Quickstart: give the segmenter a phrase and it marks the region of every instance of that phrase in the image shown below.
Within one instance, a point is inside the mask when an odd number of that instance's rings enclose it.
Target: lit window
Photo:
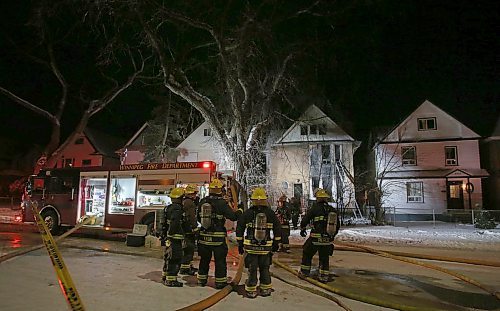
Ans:
[[[82,160],[82,166],[90,166],[91,164],[91,159],[86,159]]]
[[[423,182],[408,182],[407,184],[406,182],[407,194],[407,202],[412,202],[423,203],[424,199],[423,194]]]
[[[436,118],[434,117],[430,118],[420,118],[417,120],[418,124],[418,130],[421,131],[431,130],[435,130],[437,129],[437,125]]]
[[[84,144],[84,138],[81,137],[81,138],[76,139],[75,142],[76,145]]]
[[[64,167],[72,167],[74,163],[74,159],[66,158],[68,159],[64,159]]]
[[[402,147],[401,149],[402,163],[405,166],[411,166],[416,165],[417,161],[416,154],[416,147],[414,146],[409,146],[407,147]]]
[[[300,128],[300,135],[304,136],[308,134],[308,126],[306,125],[301,125]]]
[[[204,128],[204,135],[205,137],[209,136],[213,136],[211,134],[211,130],[210,128],[206,128],[205,130]]]
[[[445,147],[445,165],[448,166],[454,166],[458,165],[457,148],[456,146],[449,146]]]

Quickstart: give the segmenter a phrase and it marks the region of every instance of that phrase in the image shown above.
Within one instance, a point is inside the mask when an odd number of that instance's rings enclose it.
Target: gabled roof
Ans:
[[[442,131],[424,131],[418,135],[420,136],[438,133],[444,138],[479,139],[480,136],[448,113],[426,99],[422,104],[417,107],[412,113],[377,142],[396,142],[413,141],[411,140],[405,140],[402,134],[398,131],[406,125],[410,123],[410,121],[433,116],[441,118],[441,121],[445,119],[458,125],[460,127],[451,128],[449,133],[445,133]],[[436,137],[429,136],[428,139],[435,139]],[[443,127],[443,122],[438,122],[438,124],[441,123],[441,127]],[[390,139],[395,136],[399,139]],[[450,122],[445,122],[445,127]],[[451,130],[455,130],[455,133],[452,133]],[[424,140],[426,139],[419,138],[419,140]]]
[[[141,127],[131,138],[124,146],[124,148],[131,145],[149,126],[149,123],[147,122],[145,122]]]
[[[282,144],[314,142],[341,141],[349,141],[354,142],[354,139],[342,129],[329,117],[320,109],[315,104],[309,106],[307,110],[292,124],[276,142],[275,145]],[[326,135],[300,135],[300,125],[318,125],[322,124],[326,126]]]
[[[84,131],[84,134],[87,138],[96,151],[96,153],[106,156],[111,157],[117,158],[118,157],[115,152],[119,147],[123,146],[124,139],[115,137],[100,131],[86,127]]]

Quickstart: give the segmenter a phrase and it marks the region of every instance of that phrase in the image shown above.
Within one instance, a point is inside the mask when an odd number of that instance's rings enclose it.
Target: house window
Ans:
[[[64,166],[62,167],[72,167],[74,163],[74,159],[68,158],[66,159],[64,159]]]
[[[318,177],[314,177],[310,178],[312,179],[312,188],[314,192],[318,187],[319,189],[319,184],[320,178]]]
[[[79,138],[75,140],[75,144],[78,145],[84,144],[84,138],[82,137],[80,138]]]
[[[308,126],[306,125],[301,125],[300,128],[300,135],[303,136],[307,135],[308,133]]]
[[[416,147],[414,146],[410,146],[406,147],[402,147],[401,149],[402,159],[402,165],[405,166],[411,166],[416,165],[417,161],[416,156]]]
[[[413,202],[422,203],[424,202],[423,191],[423,182],[408,182],[406,183],[407,193],[407,202]]]
[[[91,166],[91,159],[85,159],[83,160],[82,161],[82,166]]]
[[[454,166],[458,165],[457,148],[456,146],[446,146],[445,149],[445,165],[448,166]]]
[[[319,135],[326,135],[326,126],[325,124],[321,124],[319,125],[318,126],[318,131]]]
[[[318,133],[318,126],[316,125],[310,125],[309,127],[310,135],[317,135]]]
[[[205,137],[209,136],[213,136],[211,134],[211,129],[209,128],[205,128],[204,131],[204,135]]]
[[[322,157],[322,163],[325,164],[330,164],[331,160],[331,158],[330,145],[321,145]]]
[[[435,130],[437,129],[437,125],[436,118],[434,117],[430,118],[420,118],[417,120],[418,124],[418,130],[421,131],[431,130]]]

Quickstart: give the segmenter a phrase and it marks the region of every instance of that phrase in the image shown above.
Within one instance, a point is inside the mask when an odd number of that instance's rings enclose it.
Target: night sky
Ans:
[[[323,55],[318,61],[318,93],[312,96],[325,96],[333,106],[325,109],[333,118],[346,126],[357,139],[364,139],[370,128],[395,125],[425,100],[429,100],[454,116],[482,136],[489,136],[499,115],[499,69],[500,1],[361,1],[352,10],[332,21],[332,44],[326,47]],[[22,42],[26,35],[24,30],[29,7],[24,2],[18,5],[4,0],[0,7],[0,85],[9,89],[41,106],[49,105],[51,95],[58,90],[49,73],[24,58],[14,51],[7,38]],[[146,97],[144,90],[136,86],[90,121],[91,126],[128,138],[150,117],[154,103]],[[0,94],[0,137],[14,137],[32,143],[46,141],[49,123],[41,117],[37,116]],[[80,107],[73,103],[68,113],[68,120],[77,118]],[[81,70],[86,64],[74,58],[74,70]],[[72,124],[68,123],[62,126],[68,131]]]

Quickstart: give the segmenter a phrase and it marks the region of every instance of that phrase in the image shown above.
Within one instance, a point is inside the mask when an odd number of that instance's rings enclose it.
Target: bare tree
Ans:
[[[150,73],[152,77],[160,76],[164,87],[184,100],[198,111],[212,129],[212,133],[223,148],[223,153],[231,159],[238,179],[244,187],[253,182],[248,177],[256,174],[250,171],[260,159],[267,132],[277,116],[276,111],[291,110],[291,106],[287,99],[290,92],[296,90],[299,78],[297,66],[314,47],[317,42],[314,32],[306,32],[300,25],[317,25],[312,21],[328,13],[324,1],[308,1],[298,4],[287,1],[243,1],[214,3],[210,1],[175,1],[171,2],[147,1],[130,1],[118,2],[102,0],[93,6],[94,16],[115,18],[113,24],[130,29],[141,29],[140,33],[134,34],[133,39],[141,38],[146,50],[152,50],[158,67],[152,69]],[[310,19],[310,24],[304,23],[304,19]]]
[[[127,48],[127,52],[131,65],[131,72],[128,77],[121,82],[111,78],[106,77],[110,89],[100,91],[101,95],[91,98],[84,98],[83,90],[74,90],[82,92],[79,101],[85,105],[79,119],[70,135],[63,142],[61,136],[61,127],[63,123],[63,116],[68,105],[74,106],[74,99],[70,99],[71,85],[68,81],[64,72],[68,73],[75,68],[67,66],[63,69],[58,61],[57,54],[62,55],[68,50],[58,51],[58,47],[63,50],[62,43],[74,34],[76,28],[82,23],[78,20],[67,28],[59,26],[58,29],[64,29],[64,33],[56,35],[56,31],[50,28],[50,19],[69,8],[49,4],[42,1],[34,10],[34,14],[29,23],[37,40],[32,47],[35,51],[35,44],[39,44],[38,50],[46,53],[41,52],[42,56],[26,53],[26,50],[19,49],[19,53],[24,55],[50,72],[55,78],[59,87],[59,97],[53,99],[56,103],[54,111],[49,110],[51,105],[38,103],[16,94],[5,87],[0,86],[0,92],[14,102],[48,120],[51,125],[51,132],[49,141],[44,147],[40,158],[35,165],[35,172],[45,166],[51,167],[58,154],[70,143],[74,140],[75,136],[82,133],[91,117],[100,112],[123,92],[133,84],[137,77],[144,69],[145,61],[140,54],[133,55],[132,49]],[[89,80],[96,78],[88,76]],[[13,47],[17,45],[12,41]]]

